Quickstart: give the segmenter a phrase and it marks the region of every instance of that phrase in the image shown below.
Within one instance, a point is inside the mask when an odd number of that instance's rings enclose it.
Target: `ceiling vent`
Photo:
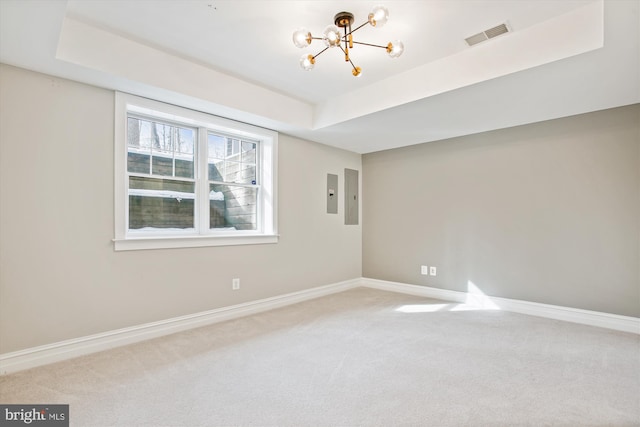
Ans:
[[[469,37],[465,39],[465,40],[469,46],[472,46],[490,39],[509,32],[509,28],[504,23]]]

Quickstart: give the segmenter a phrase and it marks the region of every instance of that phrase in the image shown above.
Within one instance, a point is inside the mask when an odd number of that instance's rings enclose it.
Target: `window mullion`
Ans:
[[[256,172],[256,181],[258,188],[257,193],[258,195],[257,202],[258,222],[259,220],[258,226],[261,233],[265,231],[265,206],[262,193],[263,189],[261,187],[263,183],[262,180],[262,170],[261,170],[263,163],[262,154],[263,148],[263,144],[256,144],[256,151],[254,160]]]
[[[200,127],[198,129],[196,166],[197,180],[196,189],[197,193],[196,204],[197,202],[196,217],[199,234],[207,234],[210,228],[209,199],[208,166],[208,136],[206,128]]]
[[[170,142],[172,150],[172,176],[175,177],[176,175],[176,137],[178,132],[178,128],[171,128]]]

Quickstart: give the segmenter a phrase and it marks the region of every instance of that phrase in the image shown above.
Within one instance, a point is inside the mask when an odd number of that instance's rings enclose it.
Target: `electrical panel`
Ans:
[[[359,224],[359,196],[358,192],[359,184],[359,170],[345,169],[345,225],[355,225]]]
[[[327,214],[338,214],[338,175],[332,174],[327,174]]]

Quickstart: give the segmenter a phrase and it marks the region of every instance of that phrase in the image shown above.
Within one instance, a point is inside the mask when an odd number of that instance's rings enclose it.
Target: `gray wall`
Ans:
[[[467,292],[471,283],[486,295],[503,297],[640,317],[640,105],[626,107],[404,148],[363,155],[363,275],[367,277]],[[438,266],[438,276],[420,276],[420,264]]]
[[[361,169],[361,155],[281,135],[279,141],[279,244],[271,245],[114,252],[111,240],[114,236],[114,166],[113,162],[114,92],[4,65],[0,67],[0,354],[63,340],[188,314],[361,277],[361,226],[343,226],[342,215],[327,215],[325,205],[326,173],[342,175],[344,168]],[[241,278],[241,290],[232,292],[230,280],[235,277]]]

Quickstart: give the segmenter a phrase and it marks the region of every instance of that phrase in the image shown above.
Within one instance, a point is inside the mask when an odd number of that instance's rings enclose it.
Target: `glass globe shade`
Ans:
[[[389,12],[387,8],[381,5],[379,5],[374,7],[368,16],[368,22],[373,26],[378,27],[382,27],[387,21],[389,17]]]
[[[311,33],[305,28],[300,28],[293,33],[293,42],[296,47],[301,48],[307,47],[311,43],[312,37]]]
[[[315,61],[312,55],[309,54],[305,54],[301,56],[300,61],[300,67],[306,71],[309,71],[313,69],[315,64]]]
[[[387,48],[388,55],[392,58],[396,58],[400,56],[404,51],[404,44],[399,40],[397,40],[388,44],[391,46]]]
[[[335,25],[328,25],[323,32],[323,38],[322,36],[324,42],[327,47],[334,47],[340,44],[341,38],[339,28]]]

